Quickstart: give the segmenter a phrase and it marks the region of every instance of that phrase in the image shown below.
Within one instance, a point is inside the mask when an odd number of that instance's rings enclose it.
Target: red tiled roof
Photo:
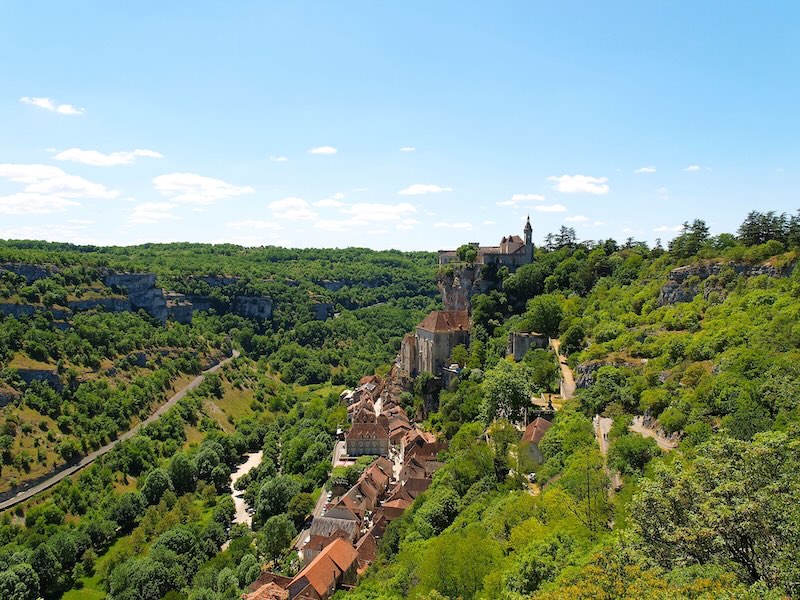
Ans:
[[[357,559],[358,555],[354,547],[347,541],[340,539],[336,539],[322,550],[291,582],[290,587],[294,586],[297,582],[301,582],[304,578],[320,597],[327,595],[330,589],[336,587],[337,582],[352,566]]]
[[[537,417],[534,421],[529,424],[522,437],[522,441],[534,444],[538,444],[544,436],[547,430],[551,427],[552,423],[549,421],[541,417]]]
[[[417,327],[427,331],[436,332],[459,331],[469,331],[470,327],[469,319],[469,315],[467,311],[464,310],[460,311],[432,311]]]
[[[388,440],[389,436],[386,430],[376,423],[355,423],[346,434],[346,440],[356,439],[360,440],[367,439]]]

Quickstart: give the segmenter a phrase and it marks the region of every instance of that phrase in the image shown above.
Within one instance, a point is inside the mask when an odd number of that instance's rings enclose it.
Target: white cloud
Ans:
[[[589,218],[585,216],[581,215],[574,215],[576,216],[571,216],[564,218],[565,222],[578,223],[585,223],[589,221]]]
[[[547,180],[557,182],[553,189],[563,193],[584,193],[596,195],[604,195],[608,193],[610,189],[607,177],[596,177],[580,175],[549,176]]]
[[[348,217],[343,219],[320,219],[315,224],[315,228],[336,232],[350,231],[356,228],[369,227],[371,232],[378,224],[391,223],[396,223],[398,229],[408,229],[417,223],[411,216],[417,212],[416,208],[409,203],[391,204],[365,203],[356,203],[338,211]]]
[[[0,212],[8,214],[42,214],[61,211],[80,204],[74,200],[83,198],[92,199],[112,199],[120,195],[118,191],[109,189],[102,184],[91,182],[81,177],[68,174],[58,167],[40,164],[15,164],[5,163],[0,165],[0,178],[4,178],[16,183],[24,184],[23,190],[0,198]]]
[[[408,146],[404,146],[399,149],[400,152],[413,152],[417,149],[414,147]]]
[[[701,170],[701,167],[698,165],[691,165],[683,169],[684,171],[689,172],[697,172]]]
[[[151,224],[158,223],[169,220],[173,220],[178,218],[172,211],[178,206],[174,203],[162,202],[147,202],[136,205],[132,210],[129,216],[129,222],[137,224]]]
[[[366,203],[357,203],[341,210],[342,213],[348,215],[357,222],[364,223],[397,221],[407,217],[409,215],[416,213],[416,208],[412,205],[408,203],[392,204]]]
[[[247,186],[237,186],[221,180],[190,173],[173,173],[159,176],[154,178],[153,182],[156,190],[166,197],[176,202],[200,205],[208,205],[220,200],[254,192],[254,188]]]
[[[661,187],[660,187],[655,190],[656,192],[662,200],[667,200],[668,198],[668,188],[667,188],[663,186]]]
[[[419,195],[431,193],[452,192],[452,187],[445,187],[433,184],[413,184],[408,187],[403,189],[398,192],[401,195],[409,196],[414,195]]]
[[[317,215],[311,208],[310,204],[306,200],[296,197],[289,197],[272,202],[268,205],[277,219],[290,220],[311,220],[316,219]]]
[[[18,215],[29,214],[44,214],[63,211],[71,207],[80,205],[76,202],[56,195],[48,194],[39,194],[22,192],[0,197],[0,214],[14,214]]]
[[[675,226],[662,226],[658,227],[653,230],[655,232],[677,232],[681,231],[682,227],[681,225],[677,225]]]
[[[483,222],[483,225],[494,225],[495,223],[496,222],[491,220],[487,220]]]
[[[54,156],[55,160],[69,161],[94,166],[113,166],[131,164],[135,163],[138,157],[157,158],[163,158],[163,155],[155,151],[144,149],[137,149],[130,151],[113,152],[109,154],[103,154],[97,151],[91,150],[83,150],[75,148],[62,151]]]
[[[316,147],[309,149],[309,153],[317,155],[331,155],[337,153],[337,148],[330,146],[319,146],[321,147]]]
[[[605,223],[601,221],[596,221],[592,223],[594,224],[592,225],[597,226],[601,226],[605,225]]]
[[[408,218],[397,224],[396,227],[397,230],[410,230],[414,229],[417,224],[418,226],[418,221],[412,218]]]
[[[467,230],[471,230],[474,226],[468,222],[458,222],[454,223],[446,222],[439,222],[434,224],[434,227],[439,228],[447,228]]]
[[[83,108],[79,108],[69,104],[57,104],[51,99],[44,97],[29,97],[25,96],[20,98],[20,102],[47,110],[48,111],[66,115],[79,115],[85,112]]]
[[[551,205],[539,205],[531,207],[533,211],[552,213],[559,212],[563,212],[568,211],[566,207],[560,204],[555,204]]]
[[[337,208],[341,207],[345,205],[341,200],[346,197],[344,193],[338,192],[329,197],[315,202],[314,201],[313,206],[321,208]]]
[[[534,201],[532,202],[544,201],[545,197],[539,194],[513,194],[509,200],[501,201],[497,202],[497,206],[516,206],[521,203],[525,202]]]
[[[227,223],[227,227],[238,230],[265,230],[276,231],[282,229],[281,225],[272,221],[260,220],[243,220],[241,221],[231,222]]]
[[[656,167],[654,166],[645,166],[635,170],[634,173],[640,174],[644,174],[655,173],[656,171]]]
[[[270,156],[269,159],[274,162],[284,162],[288,161],[288,158],[284,156]]]

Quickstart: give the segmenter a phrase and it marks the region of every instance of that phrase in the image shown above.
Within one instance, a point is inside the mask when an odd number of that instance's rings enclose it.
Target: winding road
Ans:
[[[89,454],[84,457],[77,463],[64,465],[55,471],[52,476],[28,489],[20,491],[14,496],[0,503],[0,511],[5,510],[29,499],[39,493],[55,485],[63,479],[72,475],[89,465],[99,457],[110,451],[118,444],[133,437],[141,428],[154,422],[179,401],[190,391],[199,386],[204,380],[206,375],[215,372],[240,355],[240,351],[234,350],[231,356],[204,371],[171,397],[146,419],[120,435],[114,440]]]

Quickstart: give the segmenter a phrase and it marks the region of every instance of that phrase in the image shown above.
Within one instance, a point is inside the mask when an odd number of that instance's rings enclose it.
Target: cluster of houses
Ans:
[[[328,600],[337,589],[351,589],[357,582],[358,577],[375,560],[379,542],[388,524],[401,516],[430,485],[433,474],[442,464],[437,457],[447,444],[437,441],[435,435],[418,429],[409,419],[404,409],[392,401],[386,391],[385,381],[376,376],[362,378],[356,390],[343,392],[341,398],[347,405],[351,426],[345,436],[346,459],[367,455],[377,457],[350,488],[333,486],[327,510],[313,519],[304,545],[301,550],[304,568],[292,579],[265,572],[252,584],[244,598],[250,600]]]

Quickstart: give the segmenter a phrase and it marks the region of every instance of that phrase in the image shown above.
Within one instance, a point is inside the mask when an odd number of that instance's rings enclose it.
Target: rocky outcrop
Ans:
[[[16,370],[19,376],[25,383],[29,384],[35,381],[41,381],[48,384],[59,392],[63,387],[62,383],[57,373],[54,369],[17,368]]]
[[[322,321],[326,320],[332,316],[334,312],[334,305],[331,303],[315,303],[312,307],[314,314],[314,318],[317,320]]]
[[[22,396],[16,390],[0,382],[0,408],[1,408],[19,399]]]
[[[585,388],[589,387],[594,383],[596,372],[601,368],[606,366],[636,368],[641,366],[647,362],[646,359],[628,359],[619,358],[615,359],[600,360],[587,363],[583,363],[577,366],[574,372],[576,388]]]
[[[750,265],[742,263],[728,262],[730,263],[703,263],[676,268],[669,273],[667,282],[662,286],[658,300],[659,306],[691,301],[701,292],[706,300],[713,291],[722,292],[730,279],[738,276],[753,277],[761,275],[772,277],[784,277],[791,273],[793,266],[782,269],[771,265]]]
[[[167,304],[163,289],[155,287],[156,277],[153,273],[110,273],[105,276],[104,281],[105,285],[122,289],[127,292],[133,310],[143,309],[156,319],[165,324],[167,317]]]
[[[380,280],[369,280],[357,281],[347,279],[343,280],[317,280],[313,282],[328,291],[334,292],[348,286],[358,285],[367,288],[375,288],[381,285]]]
[[[7,316],[12,316],[16,318],[34,315],[37,311],[37,307],[33,305],[27,304],[5,303],[0,303],[0,313]]]
[[[68,306],[72,311],[77,312],[100,308],[106,312],[129,312],[131,309],[131,303],[129,298],[119,297],[107,297],[105,298],[83,299],[68,302]]]
[[[24,277],[29,284],[37,280],[49,277],[52,273],[50,269],[39,265],[18,263],[2,263],[0,266],[0,271],[9,271]]]
[[[477,294],[483,293],[494,287],[492,283],[481,278],[482,265],[463,265],[442,269],[437,276],[437,285],[442,297],[445,310],[471,310],[471,297]]]
[[[273,303],[271,298],[260,296],[237,296],[232,303],[232,312],[237,315],[252,318],[259,318],[266,319],[272,316]]]
[[[26,316],[30,316],[38,312],[50,312],[54,319],[67,319],[71,317],[73,312],[68,309],[56,307],[46,307],[41,305],[35,304],[0,303],[0,314],[17,318]]]

